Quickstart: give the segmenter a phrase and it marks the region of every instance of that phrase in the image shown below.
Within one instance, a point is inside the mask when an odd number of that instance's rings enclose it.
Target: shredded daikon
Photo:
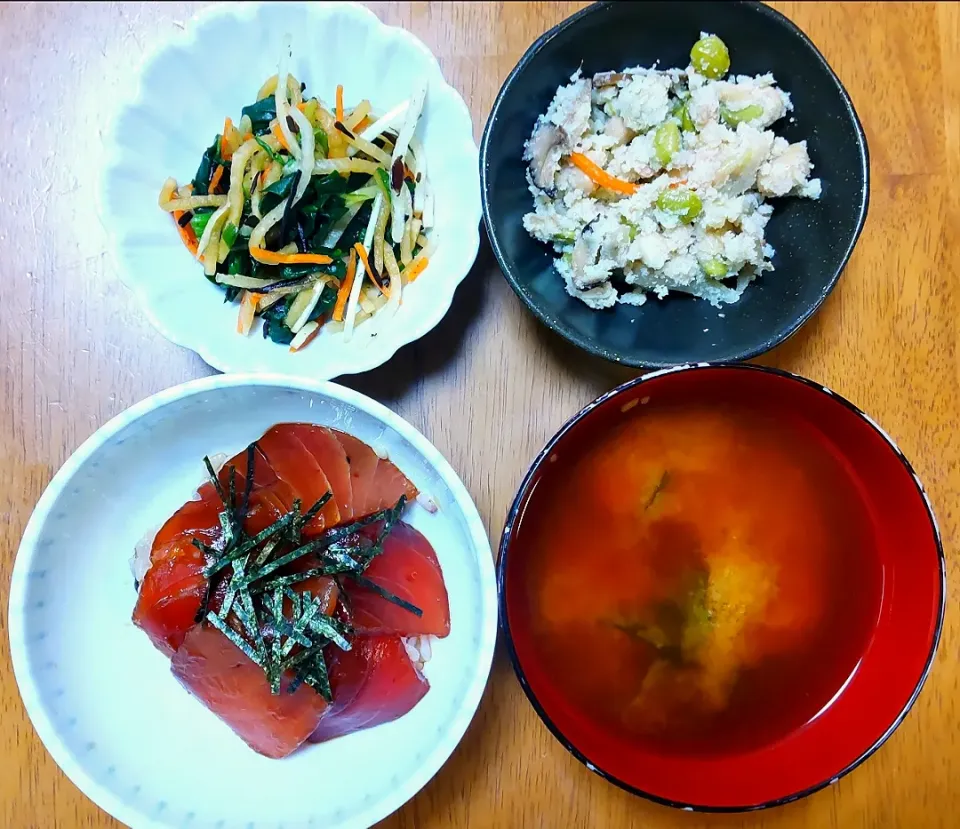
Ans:
[[[288,103],[288,87],[290,76],[287,68],[291,54],[289,38],[281,51],[281,58],[277,77],[286,80],[281,84],[278,80],[274,94],[277,121],[290,153],[293,158],[300,160],[301,156],[301,149],[287,121],[287,116],[293,112]],[[312,126],[309,130],[312,138]]]
[[[365,271],[360,263],[358,263],[356,277],[353,284],[348,302],[345,316],[344,339],[350,341],[355,324],[360,292],[365,275]],[[372,244],[376,223],[383,205],[383,194],[378,192],[374,200],[370,218],[364,236],[364,248],[369,251]]]
[[[410,100],[402,102],[379,118],[362,132],[360,133],[359,137],[367,141],[371,142],[396,125],[405,115],[410,105]],[[356,148],[352,147],[347,152],[351,155],[356,153]]]

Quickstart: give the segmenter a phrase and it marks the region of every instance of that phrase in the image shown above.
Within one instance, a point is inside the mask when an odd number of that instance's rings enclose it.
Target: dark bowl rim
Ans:
[[[615,5],[616,0],[599,0],[567,18],[540,36],[526,51],[501,86],[484,127],[479,153],[483,221],[496,259],[501,271],[513,290],[526,306],[545,326],[584,351],[612,362],[638,368],[660,369],[676,365],[676,361],[636,359],[604,347],[589,337],[580,335],[542,309],[507,263],[491,219],[490,200],[487,173],[491,134],[498,119],[499,109],[514,83],[534,57],[559,34],[589,16]],[[866,222],[870,199],[870,169],[869,150],[866,135],[851,98],[839,77],[810,38],[785,15],[756,0],[730,0],[733,4],[747,7],[785,28],[810,50],[836,86],[854,127],[858,146],[864,183],[854,232],[836,269],[824,286],[815,302],[794,319],[792,323],[779,334],[756,345],[728,355],[717,362],[731,362],[747,360],[773,349],[793,336],[819,309],[836,286],[856,246]]]
[[[623,383],[588,404],[561,426],[536,457],[525,475],[508,512],[498,549],[497,576],[499,619],[510,661],[522,689],[541,720],[565,749],[590,770],[622,789],[656,803],[676,809],[705,813],[739,813],[757,811],[790,803],[815,793],[835,783],[857,768],[876,753],[902,723],[918,698],[932,668],[941,637],[944,622],[947,590],[945,557],[940,530],[930,501],[917,473],[895,441],[871,418],[856,405],[832,390],[808,378],[777,368],[733,362],[684,364],[653,372]],[[551,719],[530,687],[516,651],[508,619],[506,595],[506,561],[519,511],[535,475],[560,441],[579,422],[608,401],[646,382],[669,374],[691,371],[708,371],[717,369],[753,371],[776,376],[805,385],[831,398],[851,411],[880,436],[897,457],[910,477],[924,505],[937,550],[940,575],[940,584],[937,620],[928,655],[914,689],[893,721],[880,736],[846,767],[807,788],[789,795],[758,803],[733,806],[715,806],[671,800],[640,789],[620,779],[586,757]]]

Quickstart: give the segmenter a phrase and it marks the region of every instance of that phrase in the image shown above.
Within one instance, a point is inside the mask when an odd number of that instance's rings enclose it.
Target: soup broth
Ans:
[[[774,741],[810,721],[831,702],[855,670],[879,614],[882,580],[869,511],[854,475],[817,430],[790,412],[773,415],[733,403],[724,406],[640,406],[579,457],[557,457],[531,494],[520,525],[528,555],[529,612],[537,658],[574,706],[586,712],[595,725],[660,751],[708,753],[745,750]]]

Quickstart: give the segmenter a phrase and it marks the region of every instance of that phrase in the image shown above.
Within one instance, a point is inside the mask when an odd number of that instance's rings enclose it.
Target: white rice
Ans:
[[[419,635],[415,636],[401,637],[408,656],[418,671],[422,671],[425,665],[432,657],[432,648],[438,637],[431,635]]]
[[[793,110],[790,96],[778,88],[771,74],[710,80],[689,67],[685,70],[637,67],[584,79],[578,70],[557,92],[546,113],[539,117],[524,152],[535,209],[524,217],[524,228],[537,239],[552,245],[558,256],[554,264],[569,293],[593,308],[607,308],[619,303],[642,305],[651,294],[662,299],[674,290],[702,298],[717,306],[738,301],[750,281],[773,268],[774,249],[766,242],[765,229],[773,210],[768,198],[790,196],[819,199],[820,179],[810,179],[812,168],[805,141],[791,144],[768,128]],[[632,196],[599,187],[570,160],[570,153],[580,153],[614,177],[637,185]],[[657,205],[662,193],[694,193],[701,201],[701,210],[691,222]],[[658,158],[654,139],[658,127],[671,120],[680,128],[681,144],[664,166]],[[687,130],[677,109],[684,104],[688,112]],[[748,106],[754,117],[733,124]]]

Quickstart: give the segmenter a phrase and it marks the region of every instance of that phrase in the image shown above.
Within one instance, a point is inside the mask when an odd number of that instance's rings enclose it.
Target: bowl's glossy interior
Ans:
[[[944,561],[935,519],[914,471],[895,445],[855,406],[810,381],[757,366],[688,366],[635,380],[604,396],[577,415],[550,441],[530,470],[511,509],[501,544],[499,566],[501,619],[516,672],[534,707],[561,742],[590,768],[623,787],[668,804],[711,810],[748,809],[785,802],[829,784],[864,760],[892,733],[914,701],[931,663],[942,624],[945,583]],[[525,539],[523,518],[534,489],[556,469],[569,468],[550,460],[581,455],[623,418],[643,416],[644,407],[716,402],[733,393],[740,400],[770,412],[787,411],[798,414],[830,442],[850,472],[871,516],[882,583],[879,619],[872,620],[873,632],[852,675],[828,705],[807,724],[769,744],[743,751],[719,747],[709,754],[656,752],[621,734],[599,727],[560,690],[564,679],[547,669],[535,647],[528,596],[533,593],[526,564],[531,547]]]
[[[490,115],[481,147],[481,170],[485,221],[500,267],[520,297],[547,326],[594,354],[631,365],[660,367],[691,361],[739,360],[757,355],[789,337],[817,309],[837,281],[865,221],[868,199],[868,165],[866,139],[849,98],[835,74],[808,38],[782,15],[764,6],[750,3],[635,2],[597,4],[563,22],[532,45],[505,83]],[[525,233],[521,217],[533,208],[521,154],[538,114],[545,111],[555,92],[580,66],[585,74],[637,65],[687,66],[690,48],[703,30],[718,34],[729,46],[734,74],[757,74],[772,71],[781,87],[792,95],[795,116],[774,126],[789,141],[807,140],[816,175],[823,179],[821,200],[778,199],[766,235],[776,251],[774,270],[752,284],[738,303],[720,309],[681,294],[637,307],[622,305],[599,313],[568,295],[552,264],[552,251]]]

